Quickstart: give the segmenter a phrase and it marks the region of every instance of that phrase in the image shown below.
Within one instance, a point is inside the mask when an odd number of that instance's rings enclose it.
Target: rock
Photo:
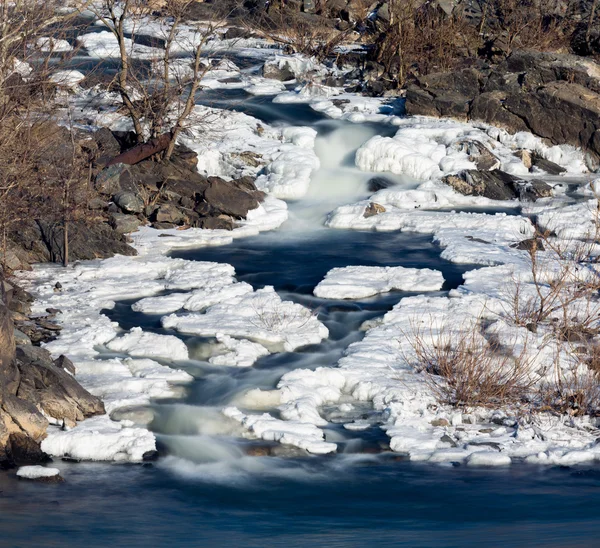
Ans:
[[[209,185],[208,181],[205,179],[196,180],[182,179],[168,179],[161,185],[160,189],[162,193],[167,191],[172,192],[180,196],[189,198],[193,200],[201,199]]]
[[[508,200],[519,199],[525,201],[534,201],[538,198],[552,195],[552,188],[544,182],[539,180],[525,181],[498,169],[489,171],[466,170],[456,175],[450,175],[443,178],[444,182],[461,194],[468,195],[481,196],[496,200]]]
[[[73,375],[77,374],[76,373],[76,369],[73,363],[70,359],[63,355],[60,355],[55,361],[54,359],[54,364],[58,367],[65,370]]]
[[[138,218],[134,216],[121,213],[112,213],[109,217],[109,223],[118,234],[127,234],[136,231],[142,223]]]
[[[238,188],[230,182],[217,178],[212,177],[208,179],[209,185],[204,194],[204,200],[211,206],[220,212],[238,218],[245,218],[249,210],[256,209],[259,204],[259,200],[248,191]]]
[[[96,175],[94,187],[100,194],[109,195],[111,196],[121,191],[120,179],[123,173],[127,170],[128,166],[121,164],[115,164],[105,168]]]
[[[478,170],[483,171],[498,169],[501,164],[500,160],[481,142],[474,140],[465,139],[453,144],[453,148],[460,152],[464,152],[469,155],[469,159],[474,162]]]
[[[441,73],[431,74],[417,79],[416,83],[408,86],[406,94],[406,112],[410,115],[422,115],[439,117],[448,116],[467,121],[470,109],[470,104],[480,91],[480,73],[473,68],[469,68],[449,73]]]
[[[566,172],[567,170],[561,166],[540,156],[540,155],[534,152],[531,156],[531,162],[533,166],[551,175],[559,175]]]
[[[7,447],[12,463],[18,466],[50,462],[51,460],[49,456],[41,450],[40,444],[29,437],[22,433],[14,433],[10,435]]]
[[[515,156],[521,160],[523,164],[527,169],[531,169],[532,165],[532,157],[530,152],[526,150],[522,149],[515,152]]]
[[[71,222],[69,233],[69,260],[86,260],[111,257],[116,254],[129,255],[135,255],[136,251],[125,242],[123,235],[119,234],[107,223],[101,223]],[[38,222],[41,233],[40,238],[46,246],[46,261],[62,261],[64,253],[64,246],[63,227],[50,223]]]
[[[0,384],[3,380],[3,375],[9,368],[15,356],[15,343],[14,328],[9,309],[6,305],[7,299],[4,284],[0,288]],[[2,387],[0,386],[0,392]]]
[[[142,213],[144,208],[144,204],[140,196],[133,192],[125,191],[120,191],[113,196],[113,200],[116,205],[123,211],[127,213]]]
[[[569,55],[522,50],[513,52],[504,62],[492,68],[482,64],[449,73],[431,74],[418,78],[408,86],[406,97],[406,112],[413,115],[448,116],[463,120],[481,121],[504,128],[511,132],[528,131],[547,140],[553,144],[568,144],[583,148],[588,154],[587,161],[589,169],[596,169],[600,163],[600,66],[592,61]]]
[[[176,228],[176,225],[172,224],[173,223],[161,222],[153,222],[151,226],[156,229],[159,230],[164,230]]]
[[[172,204],[163,204],[154,212],[152,220],[158,223],[170,223],[176,225],[182,223],[185,218],[185,216],[177,207]]]
[[[296,76],[287,61],[280,58],[273,60],[268,60],[263,67],[263,77],[265,78],[283,81],[295,80]]]
[[[370,179],[367,183],[367,190],[370,192],[377,192],[380,190],[385,189],[391,187],[395,185],[395,183],[384,177],[377,176]]]
[[[386,211],[385,207],[379,204],[374,202],[370,202],[366,208],[363,214],[363,218],[368,218],[377,215]]]
[[[13,331],[14,331],[14,339],[16,344],[19,345],[29,345],[33,344],[29,336],[19,330],[15,328]]]
[[[119,142],[108,128],[103,127],[94,132],[93,139],[97,146],[97,157],[100,163],[106,163],[115,156],[119,155],[121,151],[121,147]]]
[[[205,218],[200,218],[198,221],[196,227],[206,229],[218,230],[218,229],[231,231],[236,226],[231,218],[217,217],[207,217]]]
[[[106,209],[108,205],[107,201],[100,198],[96,197],[91,199],[87,202],[87,206],[90,210],[95,211]]]
[[[446,419],[442,418],[438,419],[434,419],[432,422],[431,420],[431,425],[435,427],[445,427],[450,426],[450,422]]]
[[[40,441],[45,437],[48,424],[47,420],[38,410],[32,402],[23,400],[19,397],[5,394],[2,403],[2,408],[11,418],[20,429],[25,436],[36,442]]]
[[[44,483],[61,483],[65,481],[60,475],[59,469],[39,466],[38,464],[34,466],[24,466],[20,467],[16,474],[19,479]]]
[[[17,394],[21,398],[33,403],[44,411],[46,415],[58,420],[70,421],[74,423],[88,417],[105,413],[104,405],[100,399],[92,395],[86,390],[64,369],[53,362],[51,356],[43,349],[35,347],[17,347],[17,363],[21,376],[21,380]],[[68,362],[63,357],[62,364],[69,366],[74,370],[73,364]]]

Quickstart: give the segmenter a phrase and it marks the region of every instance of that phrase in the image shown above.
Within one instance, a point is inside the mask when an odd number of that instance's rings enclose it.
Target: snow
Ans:
[[[586,171],[582,153],[571,147],[549,147],[543,144],[540,138],[523,132],[512,136],[485,125],[465,123],[444,119],[434,119],[423,117],[410,117],[397,122],[399,129],[394,137],[375,136],[358,150],[356,156],[356,165],[366,171],[383,172],[387,171],[397,174],[404,174],[420,181],[426,181],[468,169],[475,169],[476,165],[461,143],[475,142],[480,144],[496,157],[502,170],[518,176],[528,175],[528,170],[514,154],[518,149],[525,148],[536,151],[545,157],[565,166],[569,173],[581,173]]]
[[[144,428],[136,428],[125,425],[123,421],[119,423],[100,417],[94,417],[79,423],[77,427],[71,430],[53,430],[41,444],[42,450],[50,455],[59,457],[66,456],[76,459],[96,461],[141,462],[145,453],[155,450],[155,442],[154,435]]]
[[[30,466],[23,466],[18,469],[16,475],[21,478],[28,479],[32,479],[49,478],[57,476],[60,474],[60,470],[56,468],[47,467],[36,465]]]
[[[288,420],[284,421],[277,419],[266,413],[259,415],[248,415],[243,413],[235,407],[230,407],[223,410],[224,415],[240,423],[247,431],[250,436],[269,441],[276,441],[282,444],[294,446],[315,454],[325,454],[335,452],[337,448],[336,444],[324,441],[324,436],[321,430],[311,424]]]
[[[138,327],[133,327],[129,333],[121,337],[114,339],[108,343],[107,347],[111,350],[139,357],[154,357],[175,360],[186,360],[190,357],[186,346],[181,340],[174,336],[144,332]]]
[[[59,86],[67,88],[77,88],[80,82],[85,79],[85,75],[79,71],[75,70],[67,70],[65,71],[58,71],[51,74],[49,79],[53,83]]]
[[[118,42],[116,36],[110,31],[102,31],[78,36],[77,41],[84,47],[91,58],[102,59],[116,59],[120,58],[120,52]],[[131,58],[149,60],[162,58],[163,54],[161,49],[150,47],[135,43],[129,38],[125,38],[125,47],[127,52]]]
[[[405,291],[436,291],[442,288],[444,281],[441,272],[429,269],[422,269],[398,267],[384,267],[351,266],[347,267],[336,268],[328,272],[324,280],[317,285],[313,292],[315,296],[328,299],[357,299],[364,298],[394,290]]]
[[[66,40],[47,37],[40,37],[37,41],[36,46],[43,52],[50,52],[54,53],[69,52],[73,50],[72,45]]]
[[[201,314],[170,315],[162,318],[163,327],[184,333],[205,336],[227,335],[238,338],[247,338],[265,345],[278,346],[287,351],[292,351],[300,347],[318,343],[328,337],[328,329],[317,320],[310,310],[298,304],[287,301],[282,301],[272,287],[268,286],[254,292],[235,297],[209,307]]]
[[[244,367],[251,367],[260,358],[269,354],[269,350],[260,344],[244,339],[235,339],[226,335],[217,335],[217,342],[221,344],[225,352],[214,356],[209,359],[209,364],[218,365]]]
[[[511,459],[509,456],[493,451],[479,451],[471,454],[467,460],[467,465],[472,466],[506,466],[511,464]]]

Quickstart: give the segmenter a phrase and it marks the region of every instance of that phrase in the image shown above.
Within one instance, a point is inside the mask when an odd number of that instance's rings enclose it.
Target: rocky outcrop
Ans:
[[[15,345],[14,330],[12,316],[23,318],[24,314],[9,308],[27,309],[27,303],[17,306],[11,295],[19,295],[15,287],[0,280],[2,295],[0,302],[0,468],[48,462],[48,456],[41,451],[40,443],[44,439],[49,422],[47,417],[66,426],[74,426],[75,421],[105,412],[102,402],[79,385],[72,375],[74,368],[72,363],[64,356],[54,361],[46,350],[32,345],[29,339],[20,339],[23,344]],[[6,286],[11,289],[7,293]]]
[[[99,171],[95,179],[95,189],[113,203],[109,208],[109,221],[114,230],[122,234],[135,230],[139,224],[149,222],[156,228],[171,228],[177,226],[232,230],[238,220],[245,219],[249,210],[257,208],[266,195],[256,189],[253,178],[245,177],[230,181],[217,177],[205,177],[196,170],[197,155],[186,147],[178,147],[171,160],[164,162],[145,160],[134,165],[114,164]]]
[[[516,51],[502,63],[493,67],[483,64],[450,73],[432,74],[415,80],[407,89],[406,108],[408,115],[448,116],[462,120],[483,121],[490,124],[503,127],[512,132],[529,131],[553,144],[570,144],[588,151],[588,163],[591,168],[597,167],[600,162],[600,66],[589,60],[575,56],[527,51]]]

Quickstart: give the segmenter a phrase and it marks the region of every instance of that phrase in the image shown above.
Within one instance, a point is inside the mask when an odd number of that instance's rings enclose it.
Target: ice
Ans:
[[[316,344],[328,336],[328,330],[308,309],[298,304],[287,301],[282,301],[272,287],[268,287],[211,306],[202,314],[170,315],[162,318],[162,327],[174,329],[180,332],[203,336],[227,335],[239,338],[247,338],[268,345],[280,346],[287,351],[292,351],[297,348],[311,344]]]
[[[69,52],[73,50],[72,46],[67,40],[48,37],[40,37],[37,41],[36,46],[43,52],[50,52],[54,53]]]
[[[261,357],[268,355],[269,351],[263,346],[246,339],[235,339],[226,335],[217,335],[217,342],[221,344],[225,350],[225,353],[214,356],[209,359],[209,363],[217,365],[244,367],[250,367]]]
[[[244,88],[247,93],[258,96],[275,95],[285,90],[285,87],[283,83],[277,80],[253,77],[249,79],[249,83]]]
[[[138,327],[133,327],[129,333],[121,337],[113,339],[107,346],[110,350],[118,352],[126,353],[131,356],[144,357],[154,357],[172,360],[187,360],[189,357],[187,346],[179,338],[169,335],[162,335],[148,332],[144,332]]]
[[[334,452],[338,449],[336,444],[324,441],[324,436],[321,430],[312,424],[295,421],[284,421],[277,419],[266,413],[259,415],[246,415],[233,406],[223,409],[224,414],[240,423],[248,432],[251,436],[268,441],[276,441],[282,444],[295,446],[314,454],[325,454]]]
[[[76,459],[96,461],[141,462],[145,453],[155,451],[155,439],[153,434],[144,428],[134,428],[112,421],[106,416],[87,419],[71,430],[60,430],[55,427],[50,427],[48,437],[42,441],[41,447],[43,451],[55,457],[67,456]]]
[[[472,466],[506,466],[511,464],[511,458],[508,456],[495,451],[479,451],[471,454],[467,460],[467,465]]]
[[[341,268],[336,268],[328,272],[324,280],[317,285],[313,292],[316,297],[331,299],[359,299],[394,290],[405,291],[436,291],[442,288],[444,281],[441,272],[429,269],[421,269],[398,267],[384,267],[350,266]]]
[[[120,58],[120,54],[119,45],[116,36],[110,31],[103,31],[94,33],[79,35],[77,41],[87,50],[89,57],[100,59],[116,59]],[[161,59],[163,56],[163,50],[135,43],[129,38],[125,38],[125,47],[128,54],[131,58],[144,59]]]
[[[32,479],[49,478],[57,476],[60,474],[60,470],[56,468],[47,467],[36,465],[30,466],[23,466],[18,469],[16,475],[21,478],[28,479]]]
[[[85,75],[79,71],[75,70],[67,70],[65,71],[59,71],[55,72],[50,75],[50,81],[58,86],[68,88],[77,88],[80,82],[85,79]]]
[[[299,87],[292,91],[281,93],[273,99],[274,103],[288,104],[299,103],[311,103],[316,99],[321,100],[325,98],[335,97],[341,93],[340,89],[322,85],[312,82],[311,82]]]

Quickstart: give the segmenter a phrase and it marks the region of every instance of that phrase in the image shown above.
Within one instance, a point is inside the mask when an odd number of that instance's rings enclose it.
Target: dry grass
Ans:
[[[521,403],[526,397],[533,384],[529,374],[528,362],[525,348],[516,358],[511,350],[502,348],[495,342],[486,340],[481,333],[477,321],[470,330],[464,333],[450,333],[426,334],[419,330],[414,331],[410,339],[416,358],[415,369],[426,374],[426,380],[439,402],[454,406],[492,406]]]

